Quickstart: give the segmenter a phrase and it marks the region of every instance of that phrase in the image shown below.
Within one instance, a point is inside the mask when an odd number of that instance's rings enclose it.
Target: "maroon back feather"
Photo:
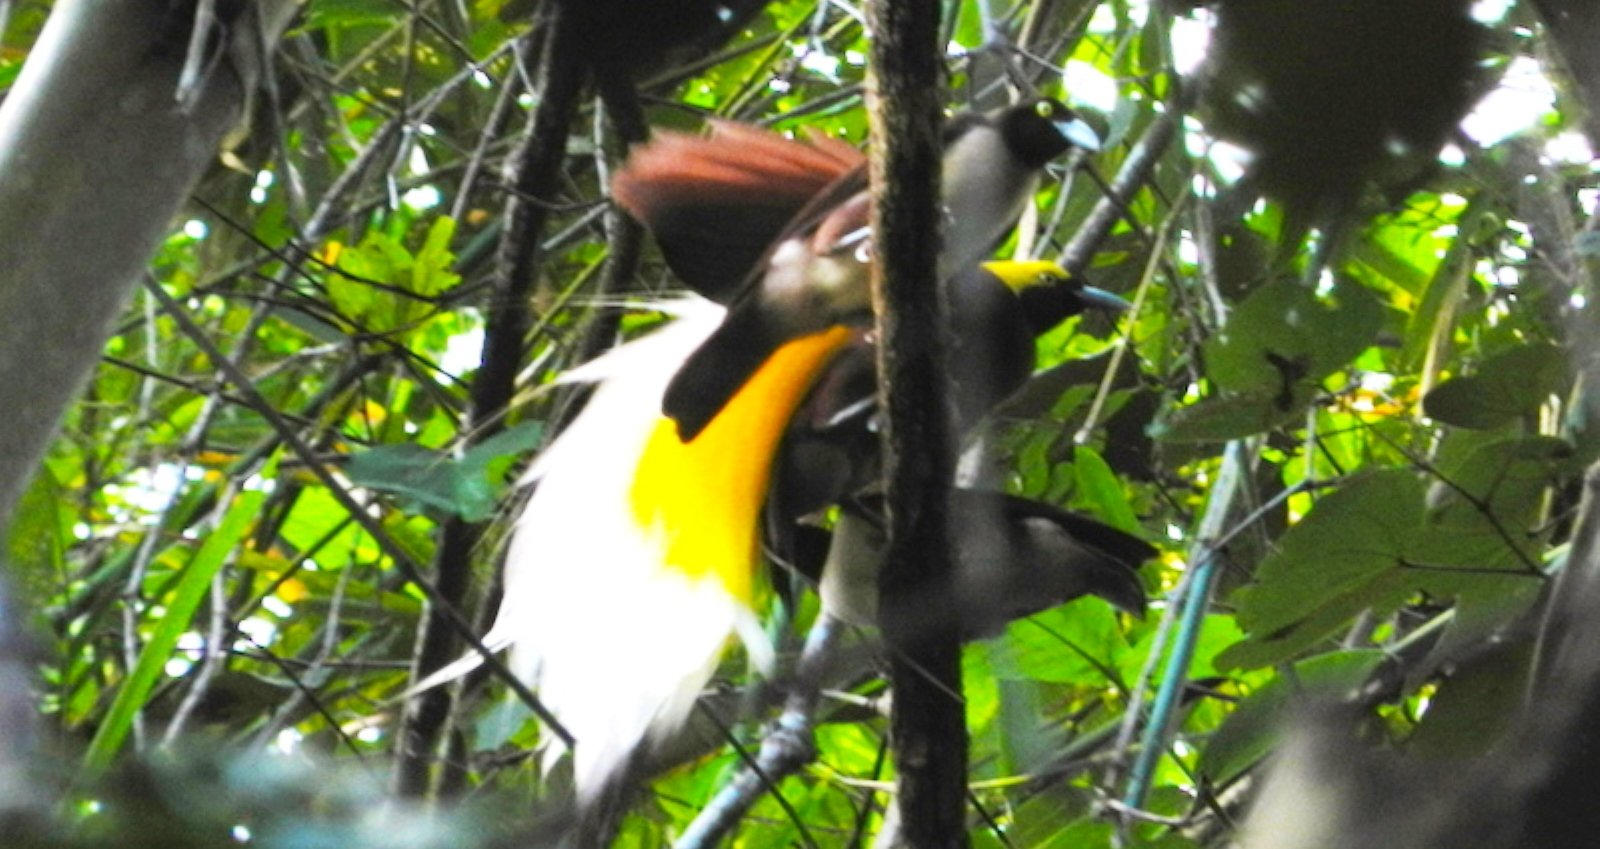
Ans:
[[[767,130],[721,121],[713,122],[710,136],[660,133],[650,143],[636,150],[612,181],[613,200],[653,232],[671,269],[690,287],[706,297],[726,303],[736,295],[770,246],[794,223],[794,218],[846,175],[863,170],[865,157],[845,142],[815,135],[803,143]]]

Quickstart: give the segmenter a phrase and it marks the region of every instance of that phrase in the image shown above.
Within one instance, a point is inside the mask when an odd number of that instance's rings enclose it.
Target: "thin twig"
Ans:
[[[412,584],[420,590],[475,651],[483,655],[483,663],[547,724],[552,733],[569,745],[573,742],[571,735],[531,692],[478,637],[472,624],[454,608],[443,604],[438,590],[406,552],[394,541],[366,506],[356,500],[328,467],[260,392],[245,374],[231,363],[179,305],[154,281],[146,278],[146,287],[184,332],[250,401],[253,409],[261,415],[340,505]]]

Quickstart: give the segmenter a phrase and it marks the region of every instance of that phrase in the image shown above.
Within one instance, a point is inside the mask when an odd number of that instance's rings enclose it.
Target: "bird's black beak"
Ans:
[[[1078,291],[1078,296],[1086,309],[1091,308],[1115,314],[1130,311],[1133,305],[1120,297],[1105,290],[1090,286],[1084,286]]]
[[[1068,120],[1054,121],[1054,126],[1068,142],[1077,147],[1090,152],[1097,152],[1101,150],[1102,142],[1095,130],[1081,118],[1074,117]]]

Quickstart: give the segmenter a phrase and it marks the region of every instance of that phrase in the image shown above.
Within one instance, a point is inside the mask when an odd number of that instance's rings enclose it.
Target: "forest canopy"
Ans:
[[[476,648],[510,585],[500,579],[530,469],[579,417],[589,394],[562,376],[686,311],[683,254],[611,190],[649,140],[765,128],[849,167],[876,156],[874,5],[834,0],[570,0],[177,2],[112,12],[81,1],[0,0],[0,338],[0,403],[18,411],[17,447],[1,448],[0,819],[23,846],[542,846],[571,825],[572,768],[547,756],[564,732],[500,663],[421,694],[412,685]],[[1578,733],[1600,694],[1600,657],[1582,612],[1600,560],[1585,473],[1596,460],[1593,289],[1600,122],[1599,14],[1572,0],[949,0],[938,5],[936,93],[948,126],[1019,103],[1060,101],[1096,138],[1041,165],[1036,190],[990,259],[1047,263],[1126,302],[1126,312],[1085,309],[1037,336],[1026,381],[963,426],[949,464],[1059,522],[1065,513],[1133,540],[1143,615],[1108,592],[1035,607],[960,644],[960,705],[968,738],[960,846],[1189,847],[1248,845],[1578,846],[1600,826],[1582,793],[1600,764]],[[885,651],[873,628],[847,628],[818,650],[819,592],[778,563],[750,589],[772,664],[742,629],[679,733],[628,764],[638,780],[610,824],[618,845],[856,846],[897,828]],[[546,598],[624,654],[670,642],[665,604],[643,614],[576,592]],[[782,229],[790,207],[738,206],[711,240]],[[885,495],[808,510],[801,544]],[[1288,843],[1273,820],[1309,796],[1326,814]],[[1285,740],[1314,778],[1270,777]],[[876,453],[883,419],[853,412],[855,422]],[[536,537],[516,544],[530,558],[559,556]],[[1469,810],[1446,826],[1442,799]]]

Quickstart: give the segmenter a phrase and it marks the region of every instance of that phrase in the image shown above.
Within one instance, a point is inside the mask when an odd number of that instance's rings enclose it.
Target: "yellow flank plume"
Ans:
[[[841,326],[791,341],[776,351],[697,438],[686,444],[678,438],[675,423],[664,416],[657,422],[638,466],[629,499],[637,522],[662,545],[664,566],[690,577],[717,575],[729,595],[749,605],[752,601],[759,542],[759,515],[770,480],[773,458],[791,416],[815,378],[851,336],[851,330]]]

